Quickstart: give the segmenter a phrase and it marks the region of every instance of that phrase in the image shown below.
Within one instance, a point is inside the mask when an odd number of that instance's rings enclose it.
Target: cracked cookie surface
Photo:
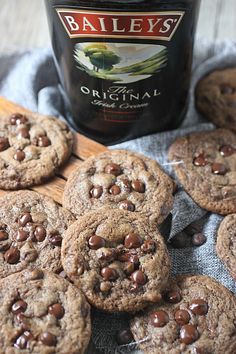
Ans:
[[[169,150],[169,160],[174,163],[173,168],[179,180],[183,187],[198,205],[204,209],[224,215],[236,212],[236,135],[231,131],[223,129],[218,129],[211,131],[194,133],[178,138],[171,146]]]
[[[141,350],[146,354],[223,354],[231,354],[236,352],[236,300],[234,296],[230,291],[210,277],[206,276],[180,276],[169,281],[168,286],[163,294],[163,299],[161,303],[147,308],[133,319],[130,324],[133,335]]]
[[[168,280],[170,262],[167,249],[163,239],[154,225],[149,223],[147,219],[136,213],[130,213],[126,211],[101,209],[87,214],[77,220],[67,231],[64,236],[62,246],[62,262],[64,270],[73,283],[81,289],[91,304],[100,309],[111,312],[120,311],[134,312],[160,299],[160,293]]]
[[[106,207],[110,209],[121,209],[144,214],[149,220],[160,224],[167,216],[172,208],[173,200],[173,180],[163,172],[157,162],[142,155],[124,150],[113,150],[100,154],[85,161],[81,165],[69,178],[66,184],[63,200],[63,206],[74,213],[76,216],[80,216],[91,210],[95,210],[101,207]]]
[[[88,344],[91,333],[90,312],[90,307],[81,292],[74,286],[65,280],[49,272],[36,269],[34,270],[25,270],[17,274],[12,275],[0,281],[0,341],[1,343],[0,354],[15,354],[19,353],[32,354],[83,354]]]
[[[72,148],[73,140],[73,136],[65,123],[53,117],[33,113],[25,114],[16,113],[8,116],[1,116],[0,123],[0,188],[10,190],[24,188],[44,182],[48,178],[54,175],[57,169],[69,158]]]
[[[231,274],[234,279],[236,280],[236,214],[226,216],[223,221],[222,221],[218,230],[217,241],[216,246],[216,250],[219,257],[225,265]]]
[[[68,226],[74,222],[74,218],[70,212],[62,208],[50,198],[32,191],[19,191],[17,192],[12,192],[0,199],[0,277],[5,277],[9,275],[20,271],[26,268],[41,268],[56,272],[60,271],[62,267],[60,258],[62,237]]]

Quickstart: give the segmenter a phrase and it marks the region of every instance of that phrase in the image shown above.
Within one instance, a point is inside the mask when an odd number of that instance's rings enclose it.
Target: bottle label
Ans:
[[[123,12],[121,13],[93,11],[58,9],[56,10],[70,38],[86,37],[115,38],[136,38],[154,40],[159,40],[170,41],[178,27],[185,13],[180,11],[164,12],[155,12],[135,13]]]

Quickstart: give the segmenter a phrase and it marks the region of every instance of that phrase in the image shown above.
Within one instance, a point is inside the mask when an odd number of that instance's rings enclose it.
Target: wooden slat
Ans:
[[[77,158],[78,157],[71,156],[70,160],[69,161],[65,166],[60,169],[58,174],[59,178],[61,175],[63,178],[68,179],[69,175],[79,167],[83,161]]]
[[[53,179],[46,183],[42,185],[32,187],[31,189],[35,191],[50,197],[54,199],[57,203],[62,204],[62,198],[63,192],[65,185],[66,181],[63,179],[58,177],[54,177]]]
[[[107,150],[107,148],[103,145],[96,142],[78,133],[76,134],[78,138],[76,138],[74,147],[73,151],[76,156],[81,158],[82,159],[86,159],[90,157],[91,156],[96,155]]]

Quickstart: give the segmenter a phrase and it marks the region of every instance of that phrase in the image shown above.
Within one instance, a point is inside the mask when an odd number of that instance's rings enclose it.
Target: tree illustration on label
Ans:
[[[99,72],[99,68],[100,69],[108,71],[112,69],[114,65],[119,63],[122,59],[112,51],[108,49],[106,45],[93,44],[88,46],[84,49],[85,56],[89,57],[90,61],[93,65],[94,67],[94,71]]]
[[[168,61],[167,50],[165,46],[160,45],[116,43],[76,43],[74,51],[74,57],[77,63],[77,68],[85,72],[93,77],[120,83],[127,83],[136,82],[148,78],[153,75],[158,73],[166,66]]]

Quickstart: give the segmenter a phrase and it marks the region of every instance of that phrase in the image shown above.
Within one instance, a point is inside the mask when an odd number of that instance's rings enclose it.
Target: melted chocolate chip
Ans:
[[[0,152],[1,152],[9,148],[10,144],[9,146],[9,142],[8,138],[4,137],[0,137]]]
[[[114,260],[116,258],[116,254],[115,250],[111,249],[103,248],[102,249],[98,249],[97,253],[96,251],[97,258],[101,260],[105,260],[109,262],[110,261]]]
[[[109,164],[105,167],[105,173],[111,174],[117,176],[121,175],[122,173],[121,167],[117,164],[113,163]]]
[[[26,241],[29,236],[28,232],[24,231],[26,230],[20,229],[17,231],[16,239],[19,243],[20,242]]]
[[[19,225],[23,227],[26,226],[27,223],[32,221],[32,218],[30,213],[28,212],[26,212],[20,216],[18,220]]]
[[[143,243],[142,239],[138,234],[134,233],[130,232],[132,233],[130,233],[125,237],[124,242],[124,246],[129,249],[134,248],[139,248],[142,244]]]
[[[119,204],[119,209],[126,210],[131,211],[129,212],[133,212],[135,211],[135,207],[133,203],[128,200],[123,200],[125,201],[121,201]]]
[[[25,155],[24,151],[20,150],[16,150],[16,151],[13,157],[16,161],[21,162],[25,159]]]
[[[104,280],[108,281],[112,281],[117,279],[118,278],[118,274],[116,270],[112,268],[108,267],[104,267],[103,269],[102,267],[101,274]]]
[[[224,145],[222,146],[221,146],[219,150],[221,155],[224,157],[228,157],[234,154],[235,152],[236,154],[236,150],[230,145]]]
[[[129,192],[131,191],[131,184],[129,180],[127,179],[122,179],[120,182],[122,187],[124,191]]]
[[[39,337],[39,339],[44,345],[49,346],[56,346],[57,340],[56,336],[49,332],[43,332]]]
[[[109,192],[110,194],[115,195],[119,195],[121,191],[120,187],[116,185],[114,185],[110,187]]]
[[[96,250],[102,247],[105,247],[105,239],[99,236],[95,235],[91,236],[88,240],[88,244],[90,249],[95,250]]]
[[[34,236],[38,242],[41,242],[45,240],[46,236],[46,231],[44,227],[42,226],[37,226],[34,232]]]
[[[20,138],[29,139],[30,137],[29,133],[29,129],[27,127],[23,127],[18,130],[18,135]]]
[[[125,345],[129,344],[134,341],[134,339],[131,331],[127,327],[127,329],[120,330],[117,334],[116,337],[116,341],[118,345]]]
[[[198,247],[202,245],[206,242],[207,238],[206,237],[203,233],[197,233],[193,235],[192,239],[192,243],[193,245]]]
[[[178,291],[169,291],[165,293],[164,296],[163,295],[165,301],[169,303],[175,304],[180,302],[182,298],[180,292]]]
[[[225,165],[220,163],[215,163],[217,162],[213,163],[212,163],[211,167],[212,171],[213,174],[220,175],[225,175],[227,173],[227,169]]]
[[[202,167],[207,165],[207,161],[204,153],[202,153],[200,154],[193,159],[193,163],[195,166]]]
[[[56,303],[52,305],[51,305],[48,310],[48,313],[54,316],[58,319],[60,319],[64,316],[65,312],[65,311],[63,307],[60,303]]]
[[[130,275],[135,271],[135,267],[134,263],[130,262],[129,262],[126,264],[125,265],[123,269],[126,275]]]
[[[21,336],[17,338],[14,344],[14,348],[15,347],[19,349],[25,349],[27,348],[29,343],[27,343],[31,340],[33,340],[33,336],[29,331],[25,331]]]
[[[10,124],[13,125],[18,125],[27,123],[28,121],[27,117],[20,113],[15,113],[11,115],[10,120]]]
[[[36,269],[28,271],[27,275],[26,276],[28,280],[38,280],[44,278],[44,274],[42,270]]]
[[[23,300],[19,300],[12,304],[12,305],[11,309],[12,313],[16,315],[20,313],[25,312],[27,308],[27,303]]]
[[[10,264],[14,264],[18,263],[18,262],[20,259],[20,252],[17,248],[13,247],[11,247],[5,252],[4,257],[5,261]]]
[[[103,192],[103,188],[100,186],[94,186],[90,191],[90,195],[92,198],[96,198],[96,199],[100,198]]]
[[[196,315],[206,315],[208,311],[208,306],[207,302],[201,299],[196,299],[190,303],[189,308],[193,314],[194,313]]]
[[[154,240],[148,239],[147,241],[146,239],[141,247],[142,252],[147,253],[154,253],[156,249],[156,242]]]
[[[110,282],[106,281],[105,282],[101,282],[100,287],[101,292],[105,292],[103,293],[109,292],[112,286]]]
[[[177,310],[174,315],[175,319],[175,320],[178,324],[182,326],[189,323],[191,317],[190,316],[188,312],[189,311],[183,310]]]
[[[147,283],[147,278],[146,276],[142,271],[138,270],[136,271],[135,272],[131,274],[131,278],[135,283],[139,285],[143,285]]]
[[[139,180],[134,180],[136,181],[132,181],[131,185],[134,191],[138,192],[139,193],[144,193],[145,191],[145,184]]]
[[[193,325],[189,324],[187,324],[182,327],[180,331],[180,341],[186,344],[191,344],[196,341],[199,337],[199,334],[197,330]]]
[[[3,241],[7,240],[9,236],[7,232],[3,230],[0,230],[0,242]]]
[[[77,269],[77,275],[80,276],[84,273],[84,269],[85,270],[83,265],[79,265]]]
[[[169,322],[169,318],[168,314],[164,311],[163,310],[159,310],[159,311],[154,312],[150,314],[150,322],[152,326],[157,327],[163,327]]]
[[[51,143],[50,139],[46,136],[39,136],[37,139],[37,146],[42,147],[47,147],[51,145]]]
[[[24,315],[25,314],[21,312],[17,314],[15,318],[17,324],[21,326],[20,327],[26,330],[29,329],[29,325],[27,319],[28,318]]]
[[[62,237],[58,234],[54,233],[56,234],[50,235],[49,240],[49,241],[51,244],[51,245],[55,246],[60,247],[62,243]]]
[[[229,94],[230,95],[234,93],[235,91],[236,90],[229,85],[226,85],[224,84],[220,86],[220,88],[221,94],[225,95]]]

